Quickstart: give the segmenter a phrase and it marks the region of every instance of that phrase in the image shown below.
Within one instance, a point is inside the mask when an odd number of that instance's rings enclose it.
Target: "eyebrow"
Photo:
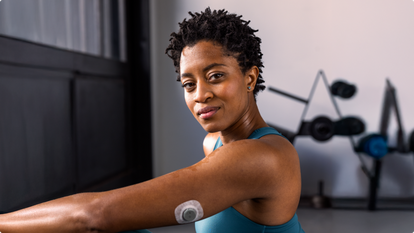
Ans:
[[[209,65],[204,68],[203,67],[203,72],[205,72],[209,70],[214,67],[219,66],[226,66],[228,65],[217,63],[213,63]],[[193,77],[193,74],[189,73],[185,73],[181,74],[181,77]]]

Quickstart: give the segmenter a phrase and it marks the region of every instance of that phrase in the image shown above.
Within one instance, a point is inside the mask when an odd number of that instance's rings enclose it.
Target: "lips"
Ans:
[[[203,108],[199,110],[198,110],[197,114],[203,119],[207,119],[213,116],[219,109],[219,107],[207,107]]]

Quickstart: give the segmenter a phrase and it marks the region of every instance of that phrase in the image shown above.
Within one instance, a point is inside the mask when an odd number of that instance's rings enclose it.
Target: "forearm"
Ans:
[[[0,233],[7,233],[40,232],[44,233],[69,232],[101,232],[97,228],[99,222],[99,218],[97,218],[99,209],[95,210],[92,208],[96,198],[94,194],[77,194],[47,202],[24,209],[14,212],[0,215]]]

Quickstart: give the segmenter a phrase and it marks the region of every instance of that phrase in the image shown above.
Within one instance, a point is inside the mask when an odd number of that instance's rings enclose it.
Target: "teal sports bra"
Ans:
[[[304,233],[299,222],[296,214],[287,222],[281,225],[273,226],[268,226],[259,224],[254,222],[246,217],[240,213],[235,209],[233,207],[229,207],[223,211],[216,214],[205,219],[196,222],[195,225],[197,233]],[[255,130],[247,139],[258,139],[266,135],[273,134],[283,136],[283,135],[273,128],[269,127],[266,127]],[[214,150],[218,148],[223,145],[219,137],[215,145]]]

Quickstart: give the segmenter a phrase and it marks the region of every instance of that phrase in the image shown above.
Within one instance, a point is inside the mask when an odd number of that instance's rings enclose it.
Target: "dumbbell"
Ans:
[[[376,159],[380,159],[388,153],[387,139],[385,136],[378,134],[370,134],[365,136],[360,139],[356,148],[354,148],[355,151],[364,153]]]
[[[397,149],[394,148],[388,148],[387,142],[387,138],[385,136],[378,134],[370,134],[368,135],[363,137],[359,140],[357,148],[355,148],[355,151],[364,153],[376,159],[380,159],[384,156],[391,150],[392,151]],[[414,129],[409,136],[409,140],[408,151],[407,150],[403,151],[399,151],[397,150],[398,152],[403,153],[414,152]]]
[[[341,97],[345,99],[347,99],[351,97],[355,94],[357,89],[355,85],[349,84],[347,82],[343,81],[336,81],[331,85],[330,90],[332,95]]]
[[[329,118],[325,116],[318,116],[310,122],[303,121],[300,128],[298,135],[311,135],[315,140],[320,141],[325,141],[329,140],[332,136],[337,135],[348,136],[353,135],[357,135],[365,131],[365,126],[363,122],[359,118],[353,117],[346,117],[339,120],[335,122]]]

